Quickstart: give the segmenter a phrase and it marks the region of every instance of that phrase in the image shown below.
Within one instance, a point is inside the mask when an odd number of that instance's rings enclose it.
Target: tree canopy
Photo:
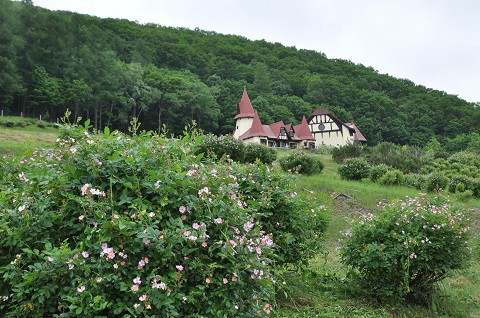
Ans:
[[[329,59],[322,53],[262,41],[252,41],[240,36],[219,34],[205,31],[166,27],[154,24],[141,24],[119,19],[105,19],[69,12],[57,12],[33,6],[31,1],[0,0],[0,107],[5,114],[39,116],[54,119],[62,116],[68,107],[75,117],[90,118],[96,128],[110,127],[126,131],[132,117],[138,117],[143,129],[161,130],[164,124],[171,133],[179,134],[191,120],[196,120],[200,129],[217,134],[231,133],[234,127],[233,119],[242,91],[245,86],[264,123],[280,120],[297,124],[317,108],[327,108],[345,122],[354,119],[357,126],[371,143],[386,141],[402,144],[423,145],[435,137],[441,142],[460,134],[473,132],[480,133],[480,110],[477,105],[441,91],[430,89],[407,80],[379,73],[373,68],[340,59]]]

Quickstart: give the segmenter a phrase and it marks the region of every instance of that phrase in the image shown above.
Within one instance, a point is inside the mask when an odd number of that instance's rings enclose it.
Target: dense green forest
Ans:
[[[233,117],[244,87],[248,90],[252,102],[265,124],[279,120],[298,123],[303,115],[308,116],[315,108],[326,108],[345,121],[354,120],[371,144],[383,141],[405,144],[423,145],[434,137],[441,141],[463,133],[480,132],[480,109],[477,105],[441,91],[430,89],[407,80],[378,73],[375,69],[341,59],[329,59],[322,53],[261,41],[252,41],[240,36],[219,34],[205,31],[163,27],[155,24],[142,25],[126,20],[104,19],[68,12],[55,12],[34,6],[30,0],[20,1],[0,0],[0,107],[4,114],[38,116],[52,120],[62,116],[68,107],[75,117],[90,118],[96,128],[109,127],[126,130],[132,117],[138,117],[143,129],[160,130],[165,125],[170,132],[179,133],[192,119],[205,131],[220,134],[230,133],[233,129]]]

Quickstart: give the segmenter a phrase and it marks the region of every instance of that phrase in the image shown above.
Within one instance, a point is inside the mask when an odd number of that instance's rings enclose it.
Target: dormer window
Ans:
[[[281,128],[280,130],[280,134],[281,136],[285,136],[286,134],[286,132],[284,128]]]
[[[292,137],[294,136],[294,130],[292,129],[291,128],[289,133],[291,138]]]

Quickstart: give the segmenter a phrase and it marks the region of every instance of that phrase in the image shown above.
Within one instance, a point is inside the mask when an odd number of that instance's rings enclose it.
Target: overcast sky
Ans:
[[[156,23],[164,26],[185,27],[191,29],[198,28],[219,33],[240,35],[252,40],[261,39],[271,42],[277,42],[300,49],[309,49],[324,53],[330,58],[341,58],[372,67],[379,71],[400,78],[407,78],[418,84],[453,94],[472,102],[480,102],[480,1],[473,0],[259,0],[84,0],[33,0],[34,4],[48,9],[72,11],[102,17],[122,18],[143,23]]]

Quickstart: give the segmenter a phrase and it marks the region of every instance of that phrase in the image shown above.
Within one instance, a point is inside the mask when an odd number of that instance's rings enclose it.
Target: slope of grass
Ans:
[[[361,297],[361,291],[348,283],[347,268],[340,263],[339,249],[342,243],[342,233],[349,229],[349,220],[369,211],[375,213],[377,205],[398,198],[413,197],[418,195],[418,190],[406,187],[382,186],[368,180],[356,181],[341,180],[337,172],[338,166],[328,154],[318,155],[326,165],[322,174],[314,176],[296,176],[292,183],[297,192],[305,198],[308,191],[330,194],[331,201],[327,202],[319,195],[317,200],[312,203],[312,207],[328,203],[330,210],[329,228],[324,237],[325,251],[310,262],[309,273],[305,274],[287,275],[286,279],[288,292],[284,294],[279,302],[276,317],[453,317],[480,317],[480,262],[478,238],[480,199],[471,199],[464,203],[452,196],[453,203],[463,205],[469,210],[473,229],[474,255],[469,268],[456,272],[454,276],[447,279],[440,284],[436,300],[431,308],[382,304]],[[279,156],[285,155],[282,151]]]
[[[0,154],[19,154],[32,149],[48,147],[53,144],[58,135],[58,130],[52,127],[52,125],[47,125],[43,128],[37,126],[39,121],[34,119],[26,119],[18,117],[0,117]],[[7,122],[13,123],[13,127],[6,127]]]

